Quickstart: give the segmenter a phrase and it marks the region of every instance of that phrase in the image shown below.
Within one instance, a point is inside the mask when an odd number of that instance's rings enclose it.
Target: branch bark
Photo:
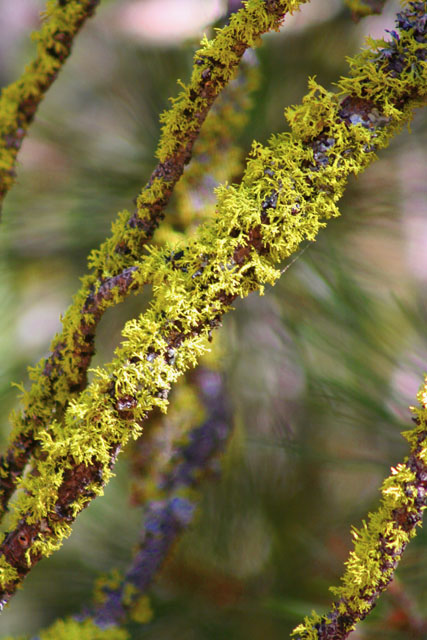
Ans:
[[[29,392],[23,392],[23,412],[14,416],[14,427],[6,454],[0,458],[0,514],[1,518],[30,457],[37,447],[37,433],[46,429],[52,421],[60,421],[69,402],[83,390],[87,383],[87,370],[94,351],[95,334],[98,323],[105,310],[121,302],[131,293],[138,293],[152,277],[141,265],[146,247],[164,214],[173,190],[192,154],[193,146],[210,109],[220,93],[233,77],[246,49],[259,44],[260,36],[271,29],[278,30],[285,13],[294,9],[307,0],[252,0],[241,10],[232,16],[228,25],[219,31],[213,41],[205,41],[195,55],[191,81],[174,100],[171,109],[162,116],[163,128],[157,152],[159,162],[137,200],[137,208],[132,214],[122,211],[113,228],[113,235],[99,249],[92,252],[88,262],[93,273],[84,277],[82,286],[63,319],[63,332],[52,341],[50,355],[33,369],[30,376],[34,382]]]
[[[225,395],[226,391],[219,373],[199,366],[192,382],[198,389],[198,393],[206,412],[206,418],[202,423],[189,431],[187,443],[176,448],[171,460],[159,470],[156,480],[158,494],[157,499],[150,499],[144,509],[144,516],[140,542],[131,565],[125,576],[115,588],[106,588],[104,592],[104,600],[90,616],[97,626],[104,628],[123,623],[128,615],[132,618],[140,600],[147,592],[180,535],[191,524],[196,507],[195,492],[211,469],[213,461],[223,452],[230,434],[232,423],[230,411]],[[143,456],[149,462],[151,458],[151,447],[147,455]]]
[[[421,409],[414,409],[416,428],[403,434],[410,444],[411,448],[410,454],[403,463],[396,466],[383,484],[381,507],[374,513],[369,515],[368,523],[364,522],[361,530],[353,529],[354,547],[346,564],[347,568],[340,587],[331,589],[337,598],[328,614],[321,616],[314,614],[294,630],[292,637],[296,640],[345,640],[355,628],[356,624],[366,618],[374,607],[380,595],[389,585],[407,545],[416,534],[417,527],[421,525],[423,512],[427,506],[427,462],[426,458],[427,444],[427,377],[418,397],[421,405]]]
[[[14,183],[16,158],[29,127],[44,96],[54,81],[70,53],[74,39],[86,20],[93,15],[100,0],[65,0],[61,2],[49,2],[45,13],[45,20],[39,32],[34,35],[37,42],[37,57],[26,69],[19,80],[2,90],[0,100],[0,206],[6,194]]]
[[[412,2],[398,17],[398,33],[392,32],[390,42],[378,41],[351,62],[351,77],[340,79],[337,94],[331,94],[311,80],[310,90],[301,107],[289,109],[287,113],[293,133],[275,136],[266,147],[255,145],[241,185],[222,188],[218,193],[218,213],[178,255],[164,249],[152,249],[135,277],[141,282],[154,275],[154,294],[152,306],[142,317],[127,324],[124,333],[125,341],[110,366],[98,371],[92,384],[68,408],[63,424],[55,422],[37,435],[41,454],[22,484],[23,492],[17,500],[11,530],[4,538],[1,548],[1,600],[6,603],[33,566],[42,558],[58,548],[78,513],[98,494],[111,475],[116,456],[129,439],[140,435],[143,421],[155,405],[166,411],[169,386],[206,351],[208,339],[236,298],[274,283],[281,273],[273,266],[293,253],[304,239],[313,240],[329,218],[338,215],[336,203],[343,193],[349,175],[361,172],[375,159],[375,151],[386,146],[393,135],[411,118],[413,109],[426,103],[427,77],[425,54],[426,25],[424,2]]]

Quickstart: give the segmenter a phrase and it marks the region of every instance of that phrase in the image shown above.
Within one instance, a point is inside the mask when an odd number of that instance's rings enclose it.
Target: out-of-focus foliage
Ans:
[[[412,133],[403,132],[368,171],[351,184],[341,204],[342,215],[289,268],[275,289],[240,302],[223,327],[228,388],[234,407],[234,432],[219,481],[206,485],[197,523],[183,538],[152,591],[153,621],[132,630],[133,638],[191,640],[283,638],[310,609],[327,609],[330,599],[327,587],[337,582],[350,545],[350,524],[357,525],[378,500],[378,489],[389,468],[406,454],[406,446],[399,433],[406,428],[427,357],[425,326],[427,314],[427,237],[425,177],[427,130],[420,112],[412,125]],[[105,237],[118,209],[128,207],[153,168],[153,154],[159,131],[158,115],[177,92],[176,78],[188,78],[196,40],[151,43],[126,32],[124,16],[127,4],[106,2],[81,34],[69,61],[50,91],[23,146],[17,184],[5,200],[0,235],[0,286],[2,305],[0,346],[2,439],[8,431],[7,414],[17,401],[10,383],[26,378],[25,367],[44,353],[85,267],[85,255]],[[73,535],[60,552],[34,570],[8,611],[2,615],[2,633],[31,633],[58,617],[76,613],[88,598],[97,573],[125,567],[138,534],[140,512],[130,507],[126,454],[118,463],[116,479],[77,521]],[[375,35],[392,26],[392,2],[383,15],[354,24],[339,2],[314,0],[281,33],[267,36],[259,52],[262,83],[241,145],[247,150],[253,138],[264,142],[271,132],[284,130],[283,108],[301,101],[309,74],[327,86],[346,71],[345,57],[359,50],[365,32]],[[424,612],[427,604],[427,534],[422,531],[408,549],[397,574],[400,587],[383,598],[373,615],[358,629],[358,638],[410,638],[404,617],[397,615],[396,592],[410,597],[415,611]],[[107,361],[118,343],[123,322],[141,311],[148,297],[140,296],[107,313],[98,331],[96,363]],[[0,79],[7,84],[19,71],[16,64],[30,54],[27,41],[22,49],[1,58]],[[173,202],[167,215],[175,215]]]

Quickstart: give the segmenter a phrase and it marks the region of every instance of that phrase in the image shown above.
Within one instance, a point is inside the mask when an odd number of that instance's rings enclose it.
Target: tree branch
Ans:
[[[83,278],[82,286],[63,318],[63,332],[55,337],[51,345],[51,354],[30,371],[30,377],[34,382],[29,392],[23,391],[23,412],[12,417],[14,426],[6,454],[0,458],[0,514],[1,518],[29,459],[37,444],[36,433],[47,428],[52,421],[60,421],[67,405],[87,385],[87,369],[95,349],[95,332],[101,317],[107,309],[121,302],[130,294],[140,292],[151,276],[146,272],[140,277],[144,249],[164,215],[164,211],[174,188],[191,156],[194,144],[209,110],[222,90],[233,77],[246,48],[257,45],[261,34],[269,30],[279,28],[285,12],[290,11],[306,0],[252,0],[247,6],[232,17],[229,24],[218,32],[213,41],[205,41],[196,53],[191,81],[174,100],[171,109],[161,117],[164,123],[157,153],[160,161],[137,199],[137,210],[132,214],[123,210],[114,226],[112,237],[90,255],[89,262],[93,272]]]
[[[93,15],[100,0],[57,0],[48,2],[44,16],[45,20],[39,32],[34,33],[34,37],[37,42],[37,57],[25,70],[21,77],[15,82],[2,90],[0,97],[0,206],[7,192],[14,183],[16,158],[29,126],[33,120],[38,107],[45,94],[54,81],[70,53],[75,36],[89,17]]]
[[[331,590],[337,598],[328,614],[321,616],[314,614],[295,629],[292,636],[296,640],[344,640],[355,629],[355,625],[369,614],[381,594],[389,585],[399,562],[409,541],[416,535],[416,528],[421,525],[423,512],[427,506],[427,378],[418,395],[422,409],[414,409],[416,428],[403,434],[410,444],[411,450],[409,457],[395,468],[383,484],[381,507],[374,513],[369,515],[368,523],[364,522],[361,530],[353,529],[354,547],[346,564],[347,568],[342,580],[342,585]]]
[[[202,424],[189,431],[187,443],[176,447],[170,461],[164,461],[155,478],[157,498],[149,500],[144,509],[144,520],[141,539],[129,570],[116,587],[112,588],[107,586],[104,590],[103,600],[91,617],[99,627],[104,628],[113,625],[120,625],[129,614],[133,620],[138,613],[138,606],[157,575],[175,542],[192,520],[197,504],[195,497],[195,491],[211,470],[213,461],[223,452],[231,430],[232,422],[230,411],[226,401],[225,391],[220,374],[200,366],[195,373],[195,379],[192,384],[197,386],[199,395],[206,412],[206,417]],[[143,453],[142,458],[151,461],[151,456]]]
[[[97,370],[93,383],[69,406],[63,424],[54,422],[37,436],[41,452],[32,472],[22,482],[23,491],[16,502],[11,531],[5,536],[1,548],[1,601],[5,604],[34,565],[59,547],[77,515],[102,489],[111,476],[116,456],[129,439],[140,435],[143,421],[155,405],[166,411],[169,386],[207,350],[206,341],[236,297],[243,297],[276,281],[281,273],[273,266],[294,252],[305,239],[313,240],[329,218],[339,215],[335,204],[341,196],[349,176],[361,172],[375,159],[375,151],[386,146],[393,135],[411,119],[413,108],[425,104],[427,89],[425,3],[413,1],[398,17],[399,35],[393,31],[390,42],[378,41],[351,62],[351,76],[338,81],[338,94],[329,93],[312,80],[303,105],[286,111],[293,133],[274,136],[266,147],[255,144],[241,184],[219,189],[217,214],[173,260],[170,251],[153,248],[137,275],[140,281],[154,274],[152,306],[141,318],[128,322],[123,333],[125,340],[109,368]]]

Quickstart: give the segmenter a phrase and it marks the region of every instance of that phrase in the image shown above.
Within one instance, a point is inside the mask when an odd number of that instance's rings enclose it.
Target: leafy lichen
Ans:
[[[213,220],[205,224],[185,247],[151,247],[145,260],[138,263],[135,277],[140,284],[148,280],[153,283],[153,302],[146,313],[127,323],[123,333],[124,341],[108,367],[94,371],[94,381],[77,399],[70,402],[63,423],[52,421],[48,428],[38,433],[39,455],[35,462],[36,474],[29,474],[22,482],[23,492],[15,504],[12,525],[18,532],[27,526],[34,527],[34,537],[24,555],[32,563],[55,550],[69,531],[69,524],[111,477],[114,457],[130,438],[139,437],[146,414],[155,406],[166,412],[168,392],[172,384],[208,350],[208,337],[236,297],[243,297],[276,281],[279,276],[278,263],[296,250],[304,239],[313,240],[329,219],[338,215],[337,202],[342,194],[349,175],[360,173],[375,157],[375,151],[386,146],[390,138],[411,116],[413,108],[423,103],[427,90],[426,64],[419,53],[420,43],[412,37],[413,31],[402,28],[400,41],[370,43],[372,47],[351,62],[351,77],[339,80],[337,93],[330,93],[311,79],[308,96],[301,105],[286,112],[293,132],[274,136],[266,147],[255,143],[242,182],[238,185],[222,186],[217,189],[217,211]],[[376,517],[358,535],[357,550],[349,561],[359,581],[379,581],[375,562],[362,566],[360,559],[371,544],[370,527],[386,527],[386,520]],[[387,513],[393,508],[407,478],[399,471],[384,497]],[[387,532],[387,548],[398,550],[407,543],[408,535],[401,530]],[[415,82],[412,72],[412,60],[415,55],[421,71]],[[93,255],[94,267],[103,271],[104,256]],[[405,63],[397,74],[393,65],[404,54]],[[394,49],[384,62],[381,53],[386,47]],[[346,587],[349,597],[354,597],[354,580]],[[67,515],[65,520],[55,516],[58,509]],[[171,260],[172,252],[181,254],[178,261]],[[61,485],[60,480],[59,468],[65,474]],[[11,555],[3,545],[3,553]]]
[[[369,613],[379,595],[388,585],[408,543],[416,534],[416,528],[421,525],[422,514],[426,507],[427,471],[427,463],[425,456],[427,445],[427,376],[417,396],[422,408],[413,408],[417,423],[415,428],[403,434],[411,446],[410,456],[402,463],[391,469],[391,474],[384,482],[381,490],[382,496],[381,505],[377,511],[369,515],[368,522],[363,522],[361,529],[352,529],[352,534],[354,547],[346,563],[346,570],[339,587],[331,589],[336,599],[332,606],[331,612],[321,617],[315,612],[293,631],[292,637],[302,640],[327,637],[327,628],[339,629],[343,638]]]
[[[424,103],[427,90],[425,44],[413,36],[417,25],[410,28],[400,19],[400,38],[370,43],[370,48],[351,62],[351,77],[339,80],[337,93],[330,93],[311,79],[308,94],[302,105],[286,111],[292,132],[272,137],[268,145],[254,144],[242,183],[217,188],[217,213],[185,246],[149,248],[146,258],[132,263],[133,275],[138,287],[148,280],[153,283],[153,302],[146,313],[126,324],[123,342],[110,366],[95,371],[93,383],[69,404],[64,421],[48,420],[48,427],[35,435],[38,445],[33,471],[20,483],[24,490],[15,504],[11,532],[3,541],[4,564],[0,571],[3,600],[7,600],[34,563],[57,548],[69,533],[72,520],[101,490],[111,476],[115,455],[131,439],[139,436],[147,413],[155,406],[166,412],[169,387],[209,349],[210,332],[216,328],[236,297],[243,297],[278,280],[278,263],[293,253],[305,239],[314,240],[326,221],[338,215],[337,204],[349,176],[361,172],[410,117],[414,107]],[[423,413],[418,412],[417,443],[410,457],[384,485],[382,506],[355,535],[355,548],[350,557],[342,586],[335,593],[339,600],[331,618],[315,617],[314,627],[343,620],[344,611],[355,613],[348,626],[366,615],[373,596],[387,584],[407,542],[413,536],[423,504],[415,504],[420,497],[417,461],[425,462],[425,403]],[[118,255],[109,263],[107,247],[113,256],[117,240],[127,235],[129,218],[123,214],[114,228],[114,242],[92,256],[94,272],[111,274],[123,265]],[[86,300],[87,289],[83,289],[66,332],[80,324],[80,311]],[[415,17],[424,10],[424,3],[409,3],[405,18]],[[72,377],[73,354],[65,352],[62,365],[67,376]],[[309,621],[294,632],[301,637],[316,637]],[[138,248],[135,234],[130,237],[128,245],[133,261]],[[65,403],[65,390],[58,379],[58,398]],[[247,7],[259,7],[259,3],[249,2]],[[17,575],[10,571],[15,564]]]

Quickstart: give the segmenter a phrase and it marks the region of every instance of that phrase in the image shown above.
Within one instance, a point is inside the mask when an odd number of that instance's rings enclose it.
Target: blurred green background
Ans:
[[[222,327],[226,383],[234,408],[234,432],[219,481],[205,484],[197,521],[180,542],[151,592],[154,619],[149,625],[132,627],[132,638],[179,640],[282,640],[310,610],[326,611],[330,603],[328,587],[338,582],[350,545],[350,524],[357,525],[378,504],[378,488],[391,467],[404,458],[407,448],[399,433],[410,425],[409,404],[413,404],[426,367],[427,268],[426,127],[424,113],[418,112],[409,131],[405,130],[358,180],[352,180],[340,206],[342,213],[290,267],[276,287],[237,303]],[[105,238],[118,210],[129,207],[154,166],[153,156],[159,134],[159,114],[177,92],[176,78],[188,79],[194,50],[207,24],[225,13],[225,3],[206,0],[152,0],[128,2],[104,1],[76,40],[73,53],[41,107],[21,152],[17,183],[5,200],[0,231],[1,300],[0,367],[1,439],[6,443],[9,411],[19,402],[11,381],[27,380],[26,368],[48,352],[49,343],[85,269],[87,253]],[[35,633],[58,617],[77,613],[89,598],[95,577],[115,567],[126,568],[138,536],[142,512],[129,506],[129,463],[124,453],[117,465],[117,475],[104,494],[79,517],[71,537],[57,554],[39,564],[1,618],[1,634]],[[271,133],[286,129],[282,109],[303,99],[308,75],[329,87],[347,69],[346,56],[356,53],[368,33],[378,36],[392,26],[396,3],[388,3],[384,14],[355,24],[340,1],[314,0],[279,33],[265,36],[258,52],[262,78],[249,123],[240,141],[247,152],[253,138],[265,143]],[[400,640],[425,637],[406,628],[402,605],[415,621],[427,608],[427,533],[420,530],[397,572],[397,583],[351,638]],[[34,52],[28,34],[36,27],[43,3],[30,0],[0,1],[0,84],[13,82]],[[138,313],[146,300],[135,297],[105,315],[98,333],[96,363],[107,362],[119,340],[124,321]]]

